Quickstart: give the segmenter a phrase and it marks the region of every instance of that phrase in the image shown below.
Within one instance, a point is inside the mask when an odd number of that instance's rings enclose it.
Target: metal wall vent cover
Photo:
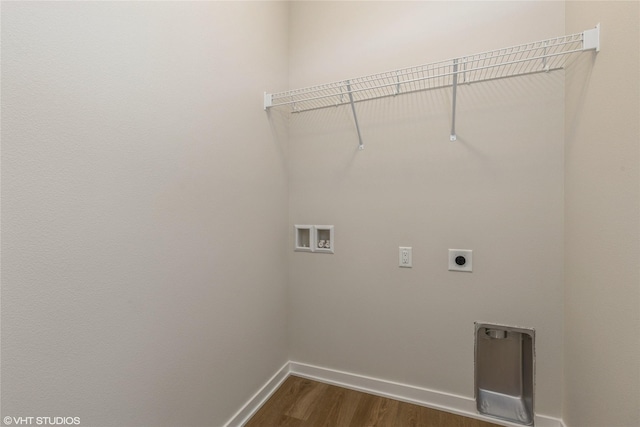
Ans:
[[[475,395],[477,411],[481,414],[524,425],[534,425],[534,392],[535,352],[534,348],[535,330],[491,324],[475,323]]]

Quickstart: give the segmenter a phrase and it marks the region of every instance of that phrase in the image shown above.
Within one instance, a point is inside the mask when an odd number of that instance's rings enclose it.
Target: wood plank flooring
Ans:
[[[244,427],[271,427],[276,426],[299,427],[478,427],[501,427],[495,424],[451,414],[420,406],[339,387],[294,376],[290,376],[248,422]]]

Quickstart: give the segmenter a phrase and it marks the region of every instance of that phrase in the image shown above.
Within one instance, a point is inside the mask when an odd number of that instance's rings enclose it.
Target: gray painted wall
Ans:
[[[357,104],[365,151],[357,151],[357,139],[349,106],[292,115],[290,124],[291,224],[335,224],[335,255],[290,252],[290,340],[292,360],[384,379],[473,398],[473,370],[474,320],[536,328],[537,337],[537,412],[558,418],[561,413],[563,318],[564,124],[564,75],[560,72],[461,86],[458,91],[457,142],[450,142],[451,89],[444,89]],[[295,88],[529,42],[564,34],[564,4],[553,2],[328,2],[298,2],[291,5],[290,84]],[[473,249],[473,274],[448,272],[448,248]],[[398,246],[413,246],[413,269],[398,268]]]
[[[640,425],[640,282],[640,12],[639,2],[573,2],[566,2],[567,31],[574,31],[590,22],[600,22],[602,27],[601,50],[594,62],[582,57],[567,69],[565,126],[566,150],[565,280],[566,284],[565,311],[565,365],[564,418],[568,427],[630,427]]]
[[[78,416],[84,426],[220,426],[288,359],[286,338],[287,184],[283,141],[276,141],[260,103],[264,88],[285,89],[287,84],[287,7],[285,3],[166,2],[2,2],[2,416]]]

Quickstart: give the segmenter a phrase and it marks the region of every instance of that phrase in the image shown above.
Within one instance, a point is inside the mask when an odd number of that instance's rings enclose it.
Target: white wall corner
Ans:
[[[287,362],[234,414],[224,426],[225,427],[241,427],[249,420],[272,395],[290,374],[290,362]]]

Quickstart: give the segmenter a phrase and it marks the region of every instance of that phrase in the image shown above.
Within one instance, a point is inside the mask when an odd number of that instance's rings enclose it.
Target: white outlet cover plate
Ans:
[[[411,268],[412,266],[412,247],[399,247],[399,267],[407,268]]]
[[[448,270],[451,271],[472,272],[472,250],[460,249],[449,249],[449,257]],[[464,265],[458,265],[456,262],[456,258],[460,256],[464,257],[466,261]]]

